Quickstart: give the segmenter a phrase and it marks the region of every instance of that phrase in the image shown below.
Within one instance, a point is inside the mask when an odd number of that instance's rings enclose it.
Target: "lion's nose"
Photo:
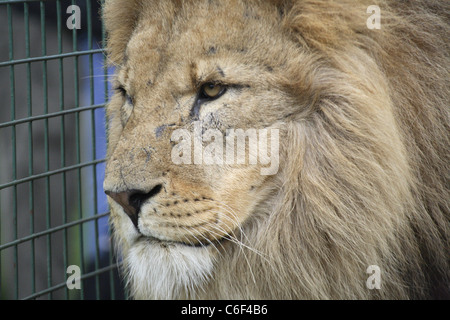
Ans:
[[[148,192],[140,190],[133,190],[121,192],[113,192],[105,189],[105,193],[109,196],[116,202],[121,205],[125,212],[129,217],[135,226],[138,227],[138,220],[141,207],[147,200],[153,197],[159,193],[162,189],[162,185],[160,184],[154,187]]]

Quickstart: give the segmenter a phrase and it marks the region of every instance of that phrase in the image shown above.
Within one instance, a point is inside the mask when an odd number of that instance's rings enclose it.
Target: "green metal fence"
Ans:
[[[104,32],[99,19],[99,3],[90,0],[74,1],[34,1],[30,0],[12,1],[0,0],[0,290],[0,299],[119,299],[123,297],[121,283],[117,275],[117,264],[107,228],[108,207],[101,188],[106,144],[103,109],[109,93],[108,72],[105,67],[102,47]],[[70,265],[80,269],[81,289],[67,287],[67,280],[76,275],[67,272]]]

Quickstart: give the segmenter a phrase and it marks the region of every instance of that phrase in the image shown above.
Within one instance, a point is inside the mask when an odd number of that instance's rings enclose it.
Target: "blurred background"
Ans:
[[[106,69],[103,49],[104,33],[100,19],[101,2],[86,0],[8,1],[0,0],[0,233],[0,299],[125,299],[123,284],[117,272],[118,265],[108,227],[108,208],[102,186],[106,151],[105,120],[103,107],[110,93],[108,75],[113,71]],[[81,289],[68,289],[66,282],[69,276],[66,269],[72,265],[79,266],[81,273]]]

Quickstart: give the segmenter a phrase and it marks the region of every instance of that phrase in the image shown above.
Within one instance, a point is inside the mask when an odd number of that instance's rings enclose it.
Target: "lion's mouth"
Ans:
[[[205,248],[211,246],[216,246],[222,242],[227,240],[227,236],[214,240],[207,240],[194,242],[192,241],[186,241],[172,240],[162,239],[152,236],[142,235],[135,241],[140,242],[144,242],[148,243],[152,245],[158,245],[162,247],[167,248],[173,246],[183,246],[197,248]]]

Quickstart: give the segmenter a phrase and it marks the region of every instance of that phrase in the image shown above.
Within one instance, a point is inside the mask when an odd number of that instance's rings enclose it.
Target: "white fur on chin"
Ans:
[[[131,295],[136,299],[177,299],[191,297],[195,296],[195,291],[200,288],[207,282],[211,275],[214,263],[214,258],[208,247],[192,247],[180,244],[168,243],[162,243],[158,241],[146,240],[140,240],[130,248],[124,258],[124,265],[128,281],[128,287],[132,290]]]

